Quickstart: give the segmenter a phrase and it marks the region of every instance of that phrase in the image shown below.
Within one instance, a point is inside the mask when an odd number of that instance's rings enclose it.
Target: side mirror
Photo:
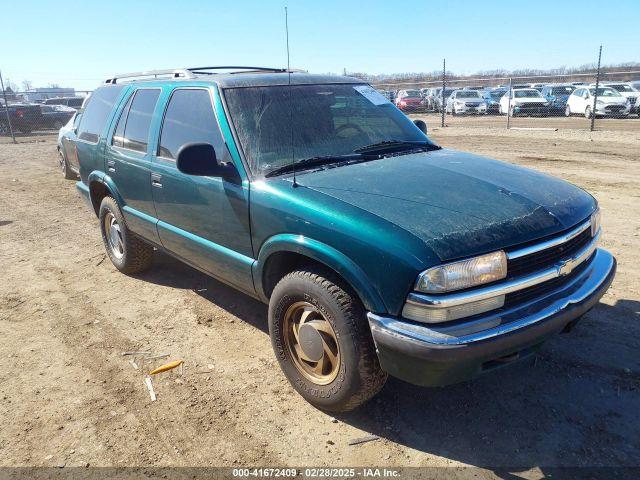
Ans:
[[[235,168],[230,164],[220,164],[217,160],[214,147],[210,144],[206,143],[190,143],[182,146],[178,151],[176,165],[179,171],[188,175],[200,176],[223,177],[228,176],[231,172],[235,172]]]
[[[418,129],[424,133],[426,136],[427,132],[427,123],[421,120],[414,120],[414,123]]]

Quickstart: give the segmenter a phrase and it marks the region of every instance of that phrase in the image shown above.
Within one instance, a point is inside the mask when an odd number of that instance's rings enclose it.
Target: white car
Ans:
[[[480,91],[474,90],[463,89],[452,92],[447,101],[445,107],[445,112],[453,115],[460,114],[487,114],[487,104]]]
[[[521,114],[525,115],[530,114],[548,115],[550,110],[550,103],[538,90],[531,88],[517,88],[505,93],[500,99],[499,110],[500,115],[509,112],[511,117]]]
[[[631,107],[631,111],[637,110],[640,103],[639,101],[640,97],[640,92],[629,83],[619,82],[605,82],[600,85],[604,87],[609,87],[614,89],[629,100]],[[593,84],[590,86],[595,87]]]
[[[616,90],[609,87],[598,87],[598,92],[595,110],[596,116],[628,116],[631,110],[631,106],[630,101]],[[574,114],[578,114],[583,115],[587,118],[591,118],[596,90],[595,86],[579,87],[569,96],[565,109],[565,115],[570,116]]]

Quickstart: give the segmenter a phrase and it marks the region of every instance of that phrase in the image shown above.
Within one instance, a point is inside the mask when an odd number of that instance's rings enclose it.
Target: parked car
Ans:
[[[550,102],[546,100],[538,90],[530,88],[523,88],[521,89],[515,89],[511,91],[511,99],[509,99],[509,91],[501,97],[499,108],[501,114],[505,114],[509,111],[511,116],[522,115],[533,115],[535,114],[543,116],[549,113]]]
[[[480,92],[473,90],[462,89],[454,91],[447,100],[446,107],[446,113],[449,113],[453,115],[460,114],[487,114],[487,104]]]
[[[637,112],[640,107],[640,103],[639,100],[640,96],[640,92],[629,83],[617,82],[605,82],[601,84],[604,87],[608,87],[612,88],[620,93],[624,97],[628,99],[631,107],[630,113]],[[596,87],[592,84],[591,86]]]
[[[631,108],[629,100],[614,89],[609,87],[598,87],[595,112],[596,116],[609,116],[624,117],[629,115]],[[578,114],[583,115],[587,118],[591,118],[593,112],[594,96],[596,92],[596,87],[578,87],[568,98],[565,110],[565,115],[570,116],[574,114]]]
[[[391,102],[394,103],[396,95],[396,92],[392,90],[380,90],[379,92],[386,98]]]
[[[18,103],[5,106],[4,102],[0,100],[0,135],[5,135],[9,134],[11,129],[15,132],[27,134],[42,127],[44,121],[40,105],[34,104]],[[6,119],[8,114],[9,120]]]
[[[576,87],[574,85],[567,83],[559,83],[555,84],[551,84],[547,85],[543,88],[541,93],[549,103],[550,114],[564,114],[566,107],[567,100]]]
[[[63,97],[48,99],[44,101],[44,105],[61,105],[73,108],[77,110],[81,108],[84,101],[86,97],[82,97],[76,96],[78,97]]]
[[[77,138],[76,133],[82,113],[77,111],[59,131],[58,136],[57,149],[58,153],[59,165],[63,174],[66,179],[76,179],[79,173],[78,156],[77,157],[76,144]]]
[[[126,82],[134,76],[114,77],[94,92],[80,120],[76,145],[80,169],[79,192],[97,215],[108,258],[119,271],[133,274],[151,267],[155,248],[165,252],[268,304],[269,332],[277,360],[290,383],[306,400],[324,410],[343,411],[357,407],[379,391],[389,374],[419,385],[442,385],[462,381],[532,355],[554,333],[570,330],[599,300],[612,282],[617,266],[613,255],[597,246],[601,232],[597,200],[576,186],[529,169],[439,147],[373,88],[358,79],[273,70],[204,75],[188,70],[153,71],[155,79]]]
[[[540,92],[542,92],[542,90],[545,86],[547,84],[541,83],[531,83],[529,86],[529,87],[537,90]]]
[[[425,104],[419,90],[400,90],[397,95],[395,101],[397,107],[401,110],[405,112],[416,111],[425,109]]]
[[[500,108],[499,107],[502,96],[506,93],[508,89],[504,88],[488,88],[490,89],[485,89],[482,93],[484,99],[487,105],[487,114],[495,114],[499,113]]]
[[[433,89],[431,96],[427,100],[427,106],[436,111],[436,112],[440,112],[442,108],[443,102],[443,96],[444,98],[444,104],[446,104],[446,100],[451,94],[455,89],[451,88],[444,88],[444,96],[442,87]]]
[[[64,126],[76,113],[75,109],[61,105],[48,105],[44,104],[40,106],[43,120],[40,128],[45,129],[54,129],[58,130]]]

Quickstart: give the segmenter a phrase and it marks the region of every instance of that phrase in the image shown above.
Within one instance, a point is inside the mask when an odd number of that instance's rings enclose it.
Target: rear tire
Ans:
[[[77,179],[76,173],[70,168],[68,163],[66,159],[66,156],[63,151],[59,151],[59,163],[65,179],[70,180]]]
[[[107,254],[115,267],[120,271],[126,274],[134,274],[146,270],[151,266],[153,259],[153,247],[132,234],[126,225],[124,217],[117,203],[113,197],[105,196],[100,205],[99,216],[102,236]]]
[[[305,400],[320,409],[336,412],[345,412],[360,406],[380,391],[388,376],[380,367],[364,309],[356,295],[332,272],[314,266],[289,273],[276,285],[270,299],[269,308],[269,329],[273,348],[282,370],[291,384]]]

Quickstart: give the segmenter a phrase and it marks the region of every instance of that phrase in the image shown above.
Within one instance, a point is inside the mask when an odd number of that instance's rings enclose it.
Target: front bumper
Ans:
[[[487,112],[487,108],[485,105],[479,106],[468,106],[466,105],[462,106],[458,106],[454,105],[452,108],[454,109],[456,114],[484,114]]]
[[[630,114],[631,108],[627,105],[622,108],[621,109],[622,105],[596,105],[596,115],[601,116],[626,116]]]
[[[541,297],[499,312],[490,312],[466,322],[458,321],[449,326],[437,326],[408,321],[402,318],[386,317],[369,313],[368,318],[381,366],[388,374],[418,385],[434,386],[451,384],[466,380],[493,369],[527,357],[534,352],[551,336],[573,325],[600,300],[612,282],[616,272],[616,259],[608,252],[598,248],[585,269],[567,283]]]

